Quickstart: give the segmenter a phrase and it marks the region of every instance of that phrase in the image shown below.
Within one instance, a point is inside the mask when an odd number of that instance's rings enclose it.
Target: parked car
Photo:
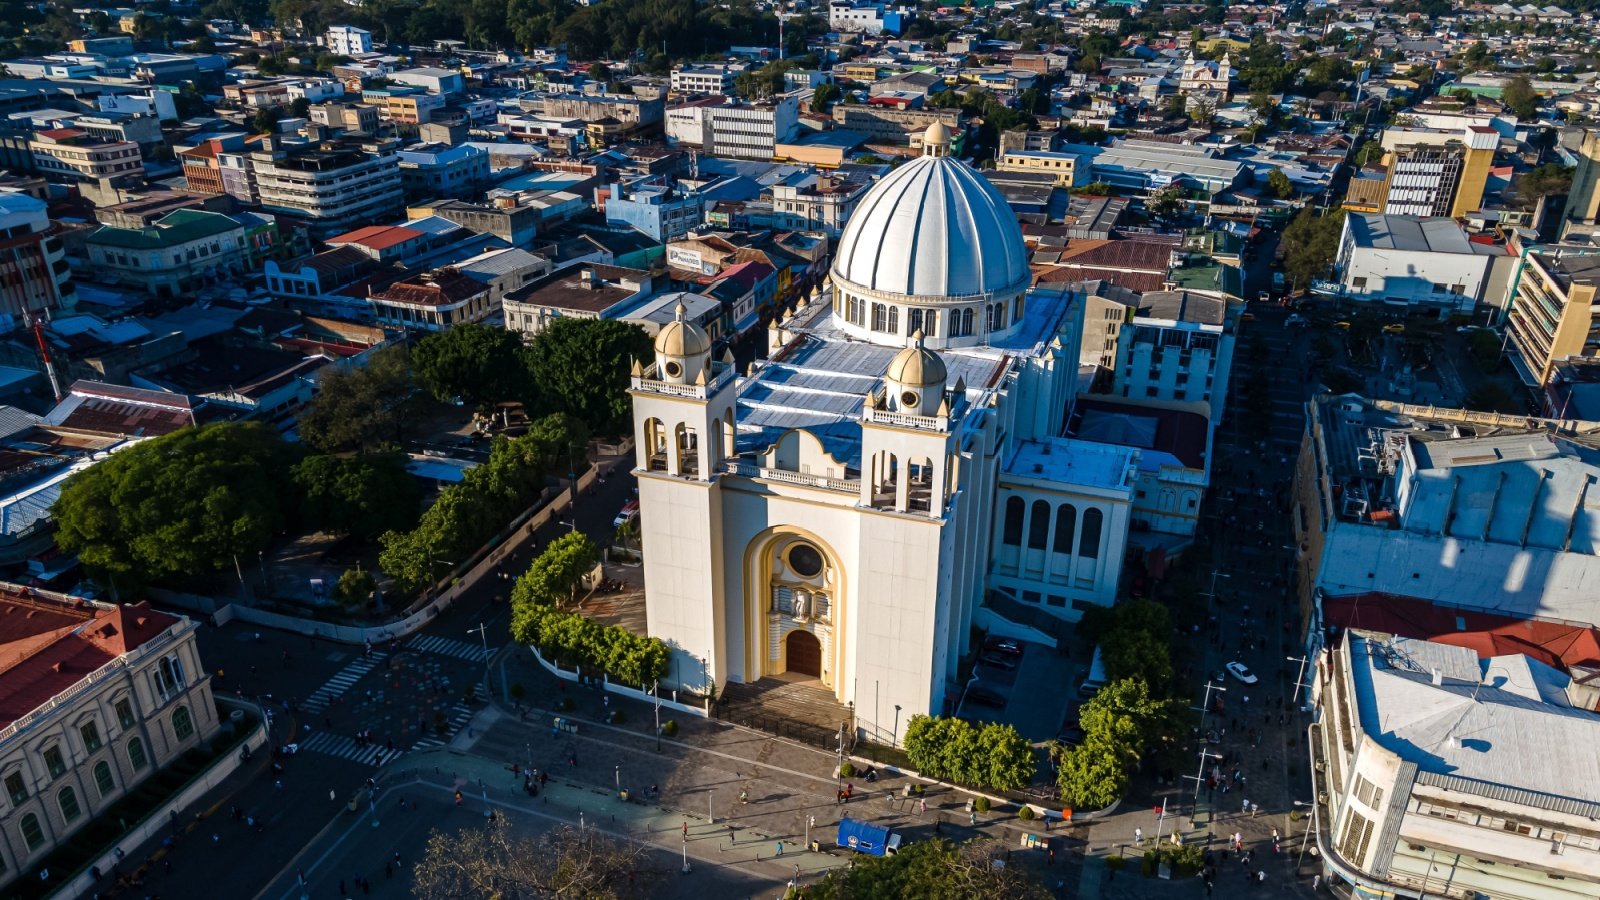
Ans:
[[[1307,327],[1311,324],[1309,319],[1303,316],[1296,314],[1292,314],[1286,318],[1285,325],[1289,327]]]
[[[1225,668],[1229,674],[1242,683],[1247,684],[1253,684],[1257,683],[1258,679],[1242,662],[1233,661],[1226,664]]]
[[[613,521],[613,527],[619,528],[636,516],[638,515],[640,506],[638,500],[630,500],[619,512]]]
[[[1006,670],[1013,670],[1017,668],[1018,662],[1016,657],[994,652],[986,652],[979,657],[980,664]]]
[[[975,686],[968,689],[965,696],[966,701],[974,704],[996,708],[1003,708],[1007,702],[1004,696],[993,690],[979,686]]]
[[[985,640],[982,651],[986,654],[996,653],[1008,656],[1019,657],[1023,655],[1023,648],[1019,641],[1012,639],[992,637]]]

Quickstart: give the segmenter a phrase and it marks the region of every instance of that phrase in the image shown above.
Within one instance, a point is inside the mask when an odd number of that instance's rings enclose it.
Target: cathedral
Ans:
[[[1230,85],[1233,74],[1230,55],[1226,54],[1218,61],[1197,60],[1192,51],[1186,57],[1180,74],[1179,91],[1192,99],[1197,95],[1204,95],[1219,104],[1227,101],[1230,94]]]
[[[1000,194],[965,163],[949,156],[950,131],[938,123],[927,129],[921,157],[892,171],[867,192],[841,235],[826,288],[769,328],[767,357],[741,376],[729,357],[715,358],[708,334],[681,315],[657,334],[653,360],[636,362],[631,380],[649,633],[673,647],[672,684],[694,689],[775,678],[812,681],[853,712],[862,735],[886,742],[912,713],[947,713],[961,689],[954,679],[975,627],[1017,634],[1028,626],[1005,621],[986,599],[996,593],[1068,620],[1114,602],[1126,544],[1139,450],[1061,437],[1079,386],[1078,347],[1084,311],[1071,294],[1034,291],[1018,221]]]

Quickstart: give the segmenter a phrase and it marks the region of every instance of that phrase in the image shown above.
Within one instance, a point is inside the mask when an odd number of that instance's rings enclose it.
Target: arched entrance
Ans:
[[[786,669],[790,673],[821,677],[821,644],[815,636],[805,630],[795,630],[788,634],[785,641]]]

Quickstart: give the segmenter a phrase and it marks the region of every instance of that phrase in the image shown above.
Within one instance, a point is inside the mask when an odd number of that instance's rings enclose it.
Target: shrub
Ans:
[[[1035,817],[1035,813],[1031,806],[1024,805],[1019,809],[1018,818],[1023,821],[1032,821]]]
[[[990,802],[988,798],[980,795],[975,799],[974,808],[978,813],[988,813],[990,810]]]
[[[977,728],[960,719],[916,715],[908,722],[904,743],[909,762],[924,776],[1005,791],[1021,788],[1031,780],[1035,766],[1032,747],[1012,726],[989,723]]]
[[[1126,861],[1125,858],[1119,855],[1112,855],[1107,857],[1105,861],[1108,869],[1113,873],[1120,871],[1124,866]]]
[[[676,735],[678,730],[678,726],[675,720],[669,718],[662,726],[662,733],[669,737]]]
[[[855,776],[856,772],[855,768],[851,762],[846,761],[841,764],[839,770],[841,778],[850,778]]]

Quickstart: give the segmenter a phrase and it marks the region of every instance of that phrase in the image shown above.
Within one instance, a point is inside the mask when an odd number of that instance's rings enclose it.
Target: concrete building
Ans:
[[[316,238],[328,237],[358,226],[397,217],[403,208],[403,190],[394,141],[370,141],[363,143],[325,141],[318,144],[290,147],[269,146],[248,155],[261,208],[309,229]]]
[[[587,263],[574,268],[547,275],[521,289],[507,293],[502,302],[506,327],[528,339],[542,331],[555,319],[566,317],[620,319],[654,291],[654,280],[649,272],[615,266]]]
[[[178,210],[145,228],[99,227],[84,240],[85,251],[91,272],[96,280],[136,287],[155,297],[179,297],[189,295],[204,286],[236,277],[247,269],[246,233],[257,218],[246,212],[237,217],[196,210]]]
[[[1596,296],[1600,281],[1600,256],[1587,251],[1556,249],[1526,251],[1515,284],[1509,311],[1505,317],[1508,357],[1525,383],[1533,387],[1548,384],[1555,365],[1570,357],[1600,357],[1600,335],[1596,329],[1596,319],[1600,314],[1600,303]]]
[[[436,200],[422,202],[407,208],[407,219],[420,218],[431,215],[452,221],[473,232],[492,235],[506,241],[510,246],[526,249],[533,244],[542,215],[540,210],[533,207],[508,204],[485,205],[456,200]]]
[[[417,86],[393,85],[380,88],[365,88],[362,93],[362,103],[377,107],[381,120],[408,129],[431,121],[433,114],[444,107],[447,101],[444,97]]]
[[[686,63],[674,67],[671,72],[670,83],[672,93],[684,95],[691,94],[732,95],[735,77],[745,68],[722,64],[702,64]]]
[[[12,883],[136,788],[146,778],[212,738],[221,726],[210,678],[197,650],[195,621],[153,610],[147,603],[117,605],[38,592],[7,590],[0,599],[6,625],[0,631],[0,646],[8,663],[0,676],[0,778],[8,801],[0,815],[0,888]]]
[[[1489,285],[1494,257],[1504,254],[1492,245],[1473,244],[1455,219],[1351,213],[1346,215],[1334,271],[1337,296],[1359,302],[1382,304],[1397,311],[1420,310],[1444,315],[1473,313]]]
[[[431,93],[445,97],[460,94],[465,91],[465,81],[460,71],[440,68],[423,67],[396,71],[386,76],[391,83],[419,87]]]
[[[397,151],[401,181],[407,197],[412,199],[421,198],[463,199],[480,192],[490,180],[489,154],[480,148],[464,145],[416,144]]]
[[[702,222],[705,199],[699,192],[655,183],[650,183],[624,188],[620,183],[617,187],[618,194],[606,200],[605,214],[607,223],[626,225],[661,243],[681,238]]]
[[[1600,133],[1592,129],[1585,129],[1579,146],[1575,154],[1576,160],[1572,181],[1563,213],[1564,220],[1570,225],[1600,226]]]
[[[799,91],[752,103],[731,101],[721,105],[702,108],[705,152],[714,156],[765,161],[771,161],[775,155],[777,145],[792,140],[798,132]]]
[[[329,128],[333,133],[354,132],[365,134],[376,134],[380,126],[382,118],[378,107],[362,103],[332,101],[311,106],[309,117],[312,123]]]
[[[76,305],[77,297],[65,255],[65,246],[56,226],[51,222],[45,202],[27,194],[0,190],[0,314],[19,322],[26,316],[36,314],[53,315],[62,311],[69,311]]]
[[[771,186],[772,204],[777,227],[784,230],[820,232],[833,241],[839,238],[847,221],[870,186],[867,182],[854,180],[847,176],[806,172],[797,174]]]
[[[1485,187],[1499,141],[1499,134],[1487,126],[1468,126],[1464,131],[1409,127],[1386,128],[1381,139],[1386,152],[1383,161],[1387,174],[1386,198],[1383,210],[1386,214],[1459,218],[1477,210],[1481,205]]]
[[[997,622],[988,592],[1000,590],[1066,621],[1114,601],[1125,547],[1139,450],[1061,437],[1077,386],[1076,313],[1065,295],[1026,293],[1031,279],[1020,228],[996,191],[950,153],[950,132],[936,125],[924,137],[924,156],[899,167],[868,191],[846,227],[832,266],[832,295],[817,295],[768,330],[768,362],[739,379],[731,360],[715,360],[709,335],[684,317],[658,331],[652,360],[635,364],[631,380],[646,582],[652,585],[647,630],[673,647],[675,683],[732,691],[778,675],[817,703],[835,703],[842,730],[893,743],[906,716],[947,711],[961,659],[972,650],[974,622]]]
[[[70,128],[45,130],[36,133],[29,144],[34,166],[41,174],[72,182],[94,182],[106,179],[132,179],[143,182],[144,169],[139,146],[131,141],[103,141],[92,137],[85,131]]]
[[[461,324],[481,322],[497,311],[498,307],[491,302],[492,290],[489,284],[450,269],[440,269],[405,278],[370,296],[369,302],[378,324],[412,330],[439,332]]]
[[[960,110],[901,109],[885,106],[840,103],[834,106],[832,116],[837,129],[858,133],[871,140],[886,140],[908,144],[933,124],[940,124],[955,133],[960,131]]]
[[[838,32],[876,34],[900,34],[915,14],[912,7],[892,7],[887,4],[862,2],[858,0],[833,0],[828,7],[828,20],[830,30]]]
[[[1117,355],[1109,393],[1127,398],[1203,405],[1209,418],[1213,411],[1219,414],[1225,404],[1239,314],[1243,307],[1218,294],[1185,290],[1147,292],[1136,296],[1116,335]]]
[[[369,31],[349,25],[331,26],[325,33],[323,42],[330,54],[352,57],[358,57],[372,52],[372,37]]]
[[[1600,715],[1571,698],[1573,682],[1568,675],[1526,655],[1510,654],[1482,658],[1469,647],[1348,630],[1335,644],[1317,655],[1310,695],[1318,714],[1308,739],[1314,788],[1313,826],[1324,873],[1363,897],[1515,897],[1530,900],[1576,900],[1592,896],[1600,875],[1600,836],[1591,825],[1600,815],[1600,791],[1596,790],[1594,746],[1600,741]]]
[[[1193,187],[1214,193],[1237,187],[1243,182],[1246,167],[1243,163],[1226,159],[1215,148],[1136,139],[1119,139],[1108,147],[1078,144],[1065,146],[1064,150],[1079,157],[1078,167],[1089,166],[1088,182],[1105,182],[1126,190],[1155,191],[1176,185]]]
[[[1079,165],[1079,156],[1069,153],[1046,151],[1006,150],[996,159],[996,169],[1002,172],[1025,173],[1043,173],[1054,177],[1056,184],[1069,187],[1088,183],[1088,167]]]
[[[620,135],[625,136],[658,128],[662,124],[665,106],[664,99],[650,99],[624,94],[597,94],[568,93],[545,95],[534,102],[535,108],[531,110],[548,119],[596,122],[608,118],[617,120]]]

